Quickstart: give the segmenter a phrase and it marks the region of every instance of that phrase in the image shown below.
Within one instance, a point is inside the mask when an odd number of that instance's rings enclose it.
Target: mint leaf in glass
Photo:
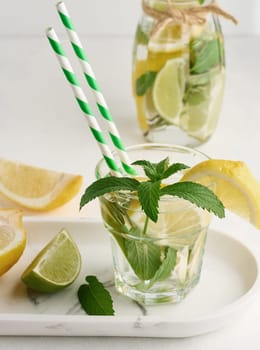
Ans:
[[[165,258],[159,268],[156,272],[153,277],[150,281],[149,284],[149,288],[155,283],[159,281],[162,281],[170,277],[173,269],[176,264],[176,249],[172,248],[173,247],[170,247],[166,248]]]
[[[125,250],[128,262],[129,262],[138,277],[142,280],[148,280],[152,278],[161,265],[161,250],[159,246],[152,243],[152,242],[135,239],[125,239]]]
[[[194,39],[191,43],[191,74],[199,74],[208,72],[212,68],[220,63],[222,59],[222,47],[219,39],[217,38],[212,39],[204,38]]]
[[[149,37],[142,29],[140,25],[137,26],[136,37],[137,43],[143,45],[147,45],[149,41]]]

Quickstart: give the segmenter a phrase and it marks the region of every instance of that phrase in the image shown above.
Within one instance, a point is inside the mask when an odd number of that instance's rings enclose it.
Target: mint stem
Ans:
[[[147,215],[146,218],[143,231],[143,236],[145,236],[147,231],[149,221],[149,217]]]

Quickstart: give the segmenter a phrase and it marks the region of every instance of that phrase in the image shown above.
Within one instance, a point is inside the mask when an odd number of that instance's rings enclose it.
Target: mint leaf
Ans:
[[[136,161],[131,164],[136,165],[142,166],[145,173],[148,178],[152,180],[158,180],[157,175],[156,166],[155,168],[154,164],[148,161],[144,160],[138,160]]]
[[[147,182],[141,182],[139,185],[138,190],[138,194],[139,200],[143,209],[145,213],[152,221],[157,222],[158,218],[158,210],[160,194],[160,181],[153,182],[149,181],[145,181]]]
[[[137,26],[136,37],[137,43],[140,44],[144,45],[148,44],[149,40],[149,38],[147,34],[143,31],[140,25]]]
[[[158,174],[160,179],[162,178],[161,176],[169,167],[169,157],[168,157],[164,159],[160,162],[156,164],[154,164],[156,169],[157,174]]]
[[[142,280],[148,280],[152,278],[160,266],[161,264],[160,255],[161,257],[161,251],[159,246],[154,244],[150,242],[144,242],[143,240],[125,239],[125,252],[128,261],[131,266],[138,277]]]
[[[111,228],[117,232],[118,232],[122,231],[125,227],[124,208],[116,202],[110,201],[103,196],[103,197],[99,198],[102,203],[101,210],[102,210],[102,214],[105,219],[109,224],[110,228]]]
[[[157,72],[153,71],[149,71],[145,73],[136,80],[136,95],[139,96],[143,96],[149,88],[153,85]]]
[[[215,39],[211,40],[202,40],[203,46],[202,48],[199,52],[195,52],[195,60],[191,67],[191,72],[197,74],[208,72],[211,68],[215,66],[221,62],[221,49],[222,51],[221,45],[219,39]]]
[[[162,281],[170,277],[171,275],[171,273],[176,263],[176,251],[174,248],[168,247],[166,250],[166,256],[159,268],[156,272],[152,279],[151,279],[149,284],[149,288],[155,283],[159,281]]]
[[[81,198],[80,205],[80,209],[89,202],[96,198],[100,196],[103,196],[104,194],[123,190],[128,191],[137,191],[140,182],[135,179],[126,177],[117,177],[112,176],[108,177],[99,179],[90,185],[85,191],[85,192]]]
[[[175,163],[171,165],[170,165],[163,174],[161,178],[163,178],[161,179],[167,178],[179,171],[184,170],[188,168],[189,168],[189,167],[182,163]]]
[[[104,287],[102,283],[98,281],[98,279],[94,276],[87,276],[85,281],[89,284],[84,284],[79,287],[78,292],[78,298],[81,305],[87,314],[92,315],[114,315],[113,302],[111,297],[108,291]]]
[[[199,4],[202,5],[205,1],[206,0],[198,0]]]
[[[211,190],[204,186],[200,184],[191,182],[179,182],[163,187],[160,191],[160,196],[167,195],[177,196],[187,200],[199,207],[200,207],[214,213],[217,217],[223,218],[225,215],[224,207],[223,204],[218,198]]]
[[[152,163],[148,161],[144,160],[138,160],[131,164],[136,165],[142,166],[145,173],[148,178],[153,181],[161,180],[163,178],[162,176],[165,171],[169,168],[169,158],[167,157],[160,162],[158,163]]]

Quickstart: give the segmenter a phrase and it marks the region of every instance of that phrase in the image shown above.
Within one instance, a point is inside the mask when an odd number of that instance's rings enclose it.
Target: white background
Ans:
[[[133,34],[136,24],[137,19],[141,10],[141,0],[66,0],[66,4],[70,11],[78,30],[81,34],[94,35],[124,35]],[[61,26],[57,18],[54,7],[58,0],[11,0],[13,1],[0,0],[0,35],[33,35],[42,36],[47,25],[56,26],[58,33],[61,29]],[[260,34],[260,0],[219,0],[218,2],[221,7],[235,16],[239,21],[239,26],[234,26],[226,21],[222,20],[223,29],[226,35],[231,34],[237,35]]]

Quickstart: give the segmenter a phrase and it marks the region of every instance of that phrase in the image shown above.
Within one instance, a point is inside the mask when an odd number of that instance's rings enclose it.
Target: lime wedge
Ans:
[[[154,105],[159,115],[164,119],[171,124],[178,125],[179,120],[179,116],[182,110],[183,104],[183,100],[185,81],[185,61],[180,58],[176,58],[167,61],[165,65],[157,75],[152,92]]]
[[[81,266],[81,257],[78,248],[69,233],[64,229],[62,229],[40,252],[26,269],[21,277],[23,282],[30,288],[38,292],[49,293],[55,292],[64,288],[71,284],[79,274]]]

